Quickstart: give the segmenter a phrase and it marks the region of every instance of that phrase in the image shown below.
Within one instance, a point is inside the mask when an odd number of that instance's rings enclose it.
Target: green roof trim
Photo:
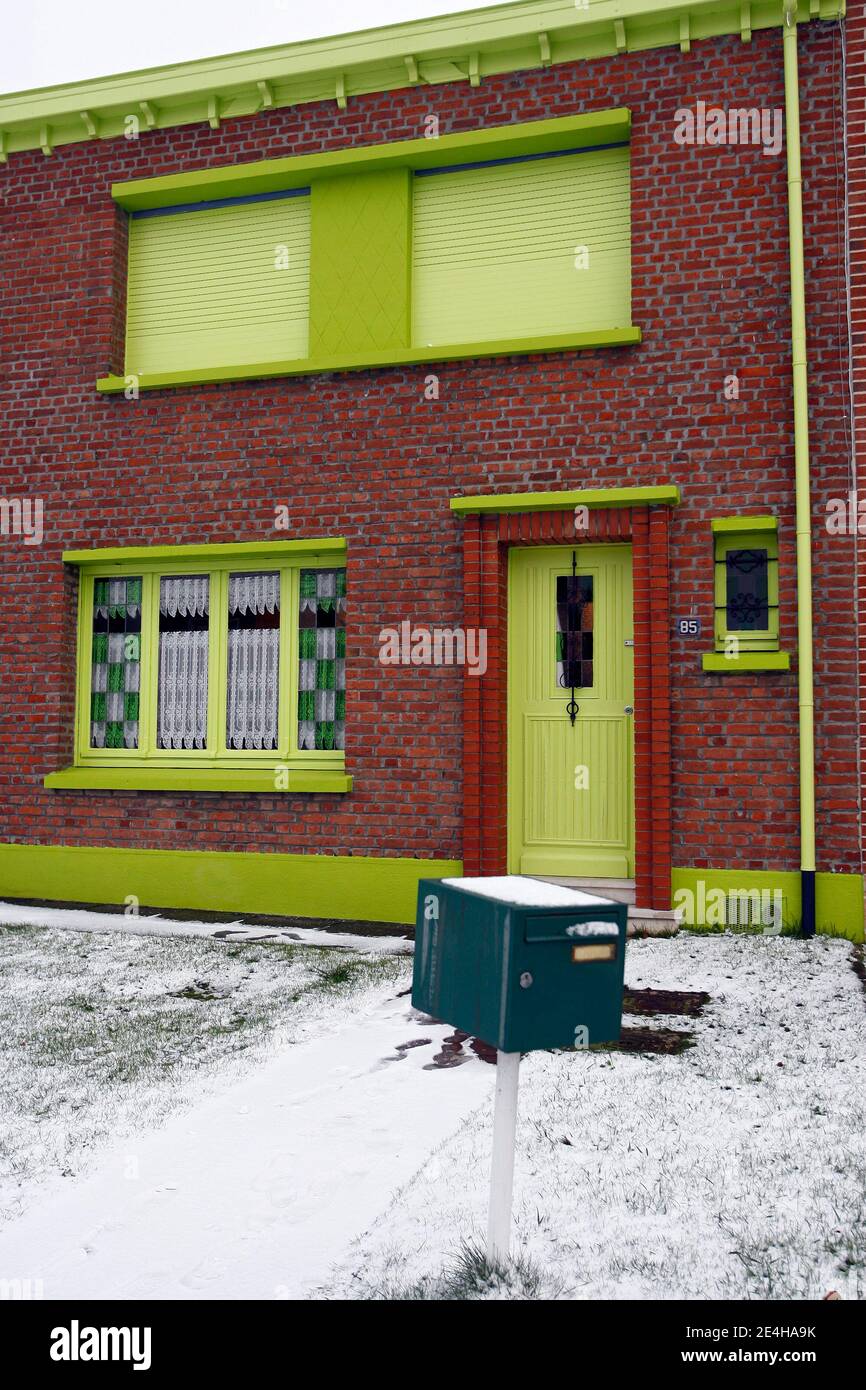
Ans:
[[[349,174],[375,174],[403,168],[418,169],[434,168],[466,161],[496,160],[537,153],[629,141],[632,115],[627,108],[617,108],[577,115],[466,131],[456,134],[351,147],[312,154],[222,166],[112,185],[112,198],[129,212],[234,197],[244,197],[305,187],[317,179]]]
[[[452,510],[462,515],[513,513],[546,510],[566,510],[581,506],[592,508],[624,507],[650,505],[677,505],[680,500],[680,488],[675,485],[659,485],[549,492],[539,492],[508,494],[493,494],[451,498],[450,505]]]
[[[149,130],[201,122],[217,127],[222,120],[310,102],[333,101],[335,112],[360,95],[455,81],[476,84],[494,75],[666,46],[688,47],[695,41],[736,33],[747,42],[755,31],[784,24],[783,0],[594,0],[583,9],[570,0],[519,0],[513,3],[361,31],[0,96],[0,164],[17,152],[41,148],[48,157],[58,145],[123,136],[134,116],[144,137]],[[844,0],[802,0],[796,21],[835,20],[845,14]]]
[[[134,385],[139,391],[175,387],[315,374],[336,371],[360,370],[425,363],[433,364],[451,361],[634,345],[641,341],[640,327],[626,327],[544,337],[451,345],[407,346],[398,345],[384,350],[369,350],[324,358],[297,359],[292,361],[134,376],[109,375],[96,381],[97,390],[104,394],[123,394]]]

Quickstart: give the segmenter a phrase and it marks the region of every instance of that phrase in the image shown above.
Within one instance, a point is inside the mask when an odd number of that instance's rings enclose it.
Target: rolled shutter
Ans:
[[[133,214],[130,224],[126,372],[140,374],[250,365],[293,360],[307,356],[309,317],[310,196],[286,196],[273,199],[251,199],[198,210]]]
[[[413,222],[414,341],[417,346],[477,343],[631,326],[629,147],[607,149],[415,175]]]

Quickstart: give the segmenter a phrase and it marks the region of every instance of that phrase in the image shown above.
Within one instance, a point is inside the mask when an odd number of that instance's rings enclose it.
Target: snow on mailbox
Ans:
[[[627,913],[626,905],[575,890],[518,876],[424,880],[419,886],[412,1002],[416,1008],[508,1053],[617,1041],[620,1036]]]
[[[525,1051],[617,1041],[620,1035],[628,906],[604,898],[519,876],[422,880],[419,886],[412,1001],[417,1009],[497,1047],[497,1060],[488,1233],[488,1259],[503,1263],[509,1254],[520,1054]]]

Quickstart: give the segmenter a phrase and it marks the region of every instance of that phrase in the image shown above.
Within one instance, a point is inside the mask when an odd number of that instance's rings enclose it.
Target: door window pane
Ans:
[[[557,685],[564,689],[592,687],[593,681],[593,576],[561,575],[556,579],[556,624],[555,645]]]

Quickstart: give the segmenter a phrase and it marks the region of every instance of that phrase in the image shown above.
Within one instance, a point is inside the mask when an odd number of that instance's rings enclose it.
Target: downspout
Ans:
[[[805,296],[797,34],[797,0],[784,0],[783,50],[785,95],[791,301],[792,375],[794,414],[799,732],[801,919],[803,936],[815,934],[815,818],[813,636],[810,479],[808,427],[808,382]]]

